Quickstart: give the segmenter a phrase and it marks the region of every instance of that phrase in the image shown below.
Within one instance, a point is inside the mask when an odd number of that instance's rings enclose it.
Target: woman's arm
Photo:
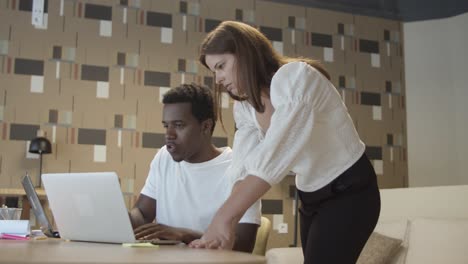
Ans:
[[[258,177],[249,175],[243,180],[237,182],[234,186],[231,194],[215,215],[209,227],[201,239],[193,241],[190,245],[191,247],[202,248],[213,248],[232,249],[234,244],[235,236],[235,228],[245,211],[266,193],[271,187],[266,181]]]

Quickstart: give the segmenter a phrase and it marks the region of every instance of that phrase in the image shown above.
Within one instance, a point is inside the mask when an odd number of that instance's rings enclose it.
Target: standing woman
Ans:
[[[355,263],[361,251],[377,223],[380,211],[380,197],[375,172],[365,153],[365,145],[360,139],[345,105],[332,83],[329,75],[318,62],[309,59],[284,57],[274,51],[268,39],[255,28],[241,22],[225,21],[207,35],[201,46],[200,62],[215,74],[218,96],[224,88],[235,101],[233,112],[237,128],[233,145],[233,161],[229,172],[235,183],[231,195],[217,212],[204,236],[192,243],[191,247],[231,249],[234,241],[234,228],[246,210],[275,184],[280,182],[290,171],[296,174],[296,184],[301,202],[300,215],[301,239],[305,263]]]

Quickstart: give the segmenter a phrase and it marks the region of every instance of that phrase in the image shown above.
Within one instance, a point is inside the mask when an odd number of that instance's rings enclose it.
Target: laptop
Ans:
[[[48,237],[61,238],[58,232],[53,230],[53,228],[41,204],[32,182],[32,181],[28,174],[27,174],[22,178],[21,182],[34,214],[42,232]]]
[[[43,174],[42,178],[44,188],[48,197],[50,207],[54,216],[61,237],[68,240],[81,241],[111,243],[129,243],[142,242],[136,240],[121,190],[118,177],[115,172],[96,172],[92,173],[59,173]],[[176,244],[181,241],[163,240],[153,240],[145,242],[151,242],[155,244]]]

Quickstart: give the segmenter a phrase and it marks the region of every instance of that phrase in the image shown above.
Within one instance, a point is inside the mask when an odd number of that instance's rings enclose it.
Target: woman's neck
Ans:
[[[264,106],[264,112],[262,113],[256,112],[256,117],[257,121],[261,128],[265,134],[268,130],[270,125],[271,117],[274,112],[274,109],[271,103],[269,96],[262,92],[261,99]]]

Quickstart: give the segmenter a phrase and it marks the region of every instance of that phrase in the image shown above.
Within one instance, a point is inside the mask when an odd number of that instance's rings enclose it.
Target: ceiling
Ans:
[[[391,19],[404,21],[405,22],[444,18],[453,16],[468,12],[468,0],[268,0],[270,1],[297,5],[311,7],[321,8],[350,13],[369,16],[381,17]]]

